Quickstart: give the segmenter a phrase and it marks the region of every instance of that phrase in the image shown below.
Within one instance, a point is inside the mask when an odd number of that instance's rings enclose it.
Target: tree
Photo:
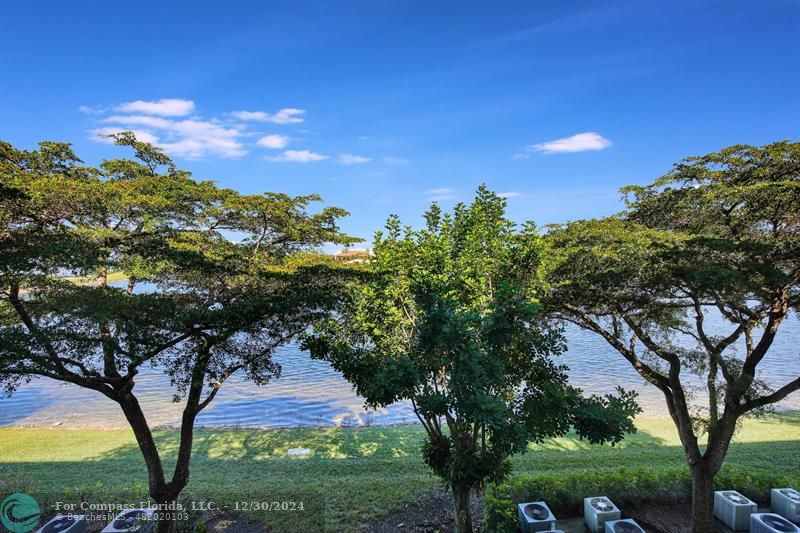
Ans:
[[[198,414],[209,405],[226,379],[238,371],[260,385],[276,377],[281,369],[270,357],[276,348],[297,336],[336,305],[345,270],[311,252],[323,242],[354,242],[338,230],[336,220],[347,212],[330,206],[310,215],[306,210],[316,195],[293,197],[281,194],[242,195],[207,182],[195,182],[159,150],[125,133],[115,137],[117,143],[135,149],[136,160],[106,160],[98,169],[82,165],[67,143],[41,143],[38,150],[24,151],[0,142],[0,358],[0,383],[8,391],[37,375],[93,389],[119,404],[135,436],[148,470],[150,495],[168,517],[159,521],[159,531],[175,530],[177,524],[169,511],[188,482],[194,423]],[[171,375],[176,399],[184,401],[177,461],[171,476],[165,474],[156,441],[136,397],[136,375],[144,365],[156,366]],[[109,284],[109,272],[124,272],[125,287]],[[90,276],[77,283],[66,275]]]
[[[429,467],[453,491],[457,532],[472,532],[469,500],[471,491],[505,478],[510,471],[509,455],[523,451],[529,442],[567,433],[572,426],[590,442],[617,442],[634,429],[631,418],[638,410],[633,394],[622,391],[619,396],[586,397],[567,383],[566,367],[555,364],[552,358],[564,349],[561,333],[542,319],[535,293],[536,273],[542,257],[542,240],[531,223],[518,229],[504,216],[505,200],[481,186],[471,206],[457,205],[452,215],[442,213],[435,203],[425,215],[426,225],[422,230],[403,229],[396,215],[389,218],[385,233],[376,234],[372,278],[354,291],[337,316],[321,322],[303,342],[314,357],[327,360],[348,379],[370,407],[385,406],[401,400],[409,400],[427,435],[422,456]]]
[[[765,359],[783,321],[800,301],[800,143],[779,142],[762,147],[735,146],[705,156],[688,158],[650,185],[625,187],[628,209],[621,215],[603,220],[581,221],[554,228],[546,235],[552,260],[547,267],[551,288],[545,304],[559,316],[605,338],[646,380],[661,391],[678,432],[693,479],[692,507],[694,532],[711,532],[714,478],[720,468],[741,417],[759,413],[800,388],[800,367],[789,368],[786,383],[773,390],[758,379],[757,367]],[[706,398],[691,394],[696,383],[704,384]],[[704,434],[708,440],[704,449],[699,440]],[[723,323],[722,329],[710,326],[712,322]]]

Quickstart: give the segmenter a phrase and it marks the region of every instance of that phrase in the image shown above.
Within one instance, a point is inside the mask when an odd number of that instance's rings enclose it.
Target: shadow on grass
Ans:
[[[420,450],[425,434],[420,426],[342,428],[316,428],[285,430],[196,430],[190,483],[184,493],[186,501],[213,501],[235,510],[235,502],[260,501],[308,500],[315,512],[324,512],[330,525],[344,524],[343,530],[355,530],[358,526],[416,499],[439,485],[422,461]],[[0,462],[0,492],[8,493],[19,490],[31,493],[46,506],[58,501],[107,501],[138,502],[147,495],[147,475],[138,447],[132,442],[82,461],[20,462]],[[512,476],[625,467],[656,468],[663,466],[686,467],[682,449],[641,430],[620,447],[591,445],[571,435],[532,446],[528,452],[514,458]],[[796,439],[768,442],[733,443],[729,453],[728,464],[749,468],[800,471]],[[249,513],[246,517],[273,525],[276,531],[293,531],[298,519],[308,520],[311,515]],[[169,473],[177,451],[179,434],[174,430],[159,430],[156,435],[166,468]],[[310,448],[311,454],[304,458],[288,457],[286,451],[295,447]],[[53,445],[58,446],[58,432],[52,432]]]

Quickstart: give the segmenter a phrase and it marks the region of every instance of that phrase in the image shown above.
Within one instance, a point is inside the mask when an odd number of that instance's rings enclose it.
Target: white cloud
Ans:
[[[522,193],[518,192],[511,191],[509,192],[504,192],[498,193],[499,197],[508,199],[522,196]]]
[[[195,105],[192,100],[176,99],[162,99],[155,101],[148,101],[138,100],[121,104],[115,107],[119,111],[129,113],[141,113],[151,115],[167,116],[171,117],[188,115],[194,111]]]
[[[386,164],[395,165],[405,165],[409,163],[409,160],[403,158],[390,156],[386,156],[382,159]]]
[[[280,149],[284,148],[288,145],[289,141],[289,137],[285,135],[275,134],[271,134],[263,137],[258,140],[256,144],[261,147],[273,149]]]
[[[91,130],[92,138],[101,142],[112,143],[115,141],[108,136],[126,131],[131,131],[137,140],[143,142],[156,145],[158,142],[158,137],[147,131],[133,129],[131,130],[127,130],[123,128],[111,127],[105,127]]]
[[[367,157],[351,154],[340,154],[339,159],[342,164],[348,166],[368,163],[373,160]]]
[[[329,159],[329,156],[324,155],[312,152],[308,150],[285,150],[280,156],[267,158],[269,161],[280,162],[307,163]]]
[[[177,120],[141,115],[116,115],[103,119],[104,123],[119,124],[125,126],[140,126],[155,130],[157,134],[147,130],[142,131],[165,139],[157,145],[165,149],[168,153],[189,158],[201,158],[207,156],[216,156],[228,158],[240,157],[248,153],[238,138],[244,134],[240,129],[225,127],[217,122],[194,119]]]
[[[102,122],[118,124],[122,124],[128,126],[142,126],[160,129],[169,129],[174,122],[173,120],[157,117],[138,115],[114,115],[102,119]]]
[[[513,161],[514,160],[522,160],[531,159],[531,154],[517,153],[512,156]]]
[[[304,109],[284,108],[272,114],[256,111],[240,111],[207,118],[194,114],[195,104],[192,100],[172,99],[162,99],[150,101],[137,100],[106,107],[92,106],[80,106],[79,111],[89,115],[96,115],[96,126],[88,132],[95,140],[104,141],[103,134],[130,130],[135,132],[138,139],[149,142],[162,148],[171,155],[194,159],[208,157],[238,158],[247,154],[249,146],[255,145],[270,149],[283,150],[294,140],[287,135],[267,134],[256,131],[242,121],[252,121],[282,124],[291,124],[303,122]],[[295,151],[288,150],[274,160],[301,162],[319,161],[330,157],[305,150]],[[358,159],[348,159],[349,164],[355,164],[362,161]],[[232,115],[241,121],[231,121]]]
[[[451,188],[435,188],[424,191],[427,196],[427,200],[432,202],[457,200],[456,190]]]
[[[612,145],[611,141],[594,132],[584,132],[564,138],[533,145],[528,150],[549,154],[558,153],[570,153],[586,151],[595,151],[602,150]]]
[[[301,123],[304,119],[300,116],[305,114],[305,110],[296,108],[284,108],[272,114],[261,111],[236,111],[229,114],[232,116],[243,121],[268,122],[278,124],[288,124]]]
[[[107,107],[97,106],[91,106],[82,105],[77,109],[82,113],[92,115],[102,114],[109,109]]]

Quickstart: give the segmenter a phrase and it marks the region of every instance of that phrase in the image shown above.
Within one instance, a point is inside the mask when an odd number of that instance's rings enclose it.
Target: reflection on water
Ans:
[[[225,385],[212,403],[197,419],[200,426],[287,427],[337,425],[380,425],[417,422],[408,403],[401,403],[376,411],[365,410],[361,399],[354,394],[350,385],[325,362],[315,361],[295,347],[286,347],[274,356],[283,368],[282,377],[260,388],[234,375]],[[61,424],[65,426],[126,427],[126,423],[117,405],[98,393],[75,386],[44,379],[37,379],[20,388],[12,397],[0,399],[0,425],[47,426]],[[596,335],[571,327],[566,331],[570,350],[559,360],[570,367],[570,382],[590,393],[608,393],[618,386],[639,391],[641,404],[647,415],[665,415],[666,411],[660,391],[642,380],[625,360]],[[783,326],[767,358],[760,364],[758,377],[773,385],[783,384],[800,374],[800,321],[794,315]],[[143,369],[136,380],[137,395],[152,425],[173,425],[179,423],[181,403],[171,403],[172,393],[168,378],[157,369]],[[778,405],[782,409],[800,409],[800,394],[794,393]]]

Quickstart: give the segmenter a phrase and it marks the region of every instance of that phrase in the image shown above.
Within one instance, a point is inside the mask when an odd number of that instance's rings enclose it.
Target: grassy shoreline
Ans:
[[[352,531],[375,518],[392,512],[440,487],[422,462],[418,451],[424,436],[422,427],[405,425],[385,427],[256,430],[240,429],[203,429],[197,430],[190,483],[185,492],[186,501],[211,501],[236,511],[238,502],[306,500],[308,510],[324,510],[327,525],[337,530]],[[31,493],[48,509],[57,501],[139,502],[147,495],[146,472],[133,435],[126,429],[0,428],[0,496],[18,490]],[[622,465],[629,467],[685,466],[682,450],[669,418],[641,418],[637,420],[638,433],[616,447],[590,445],[571,435],[530,446],[529,452],[513,458],[514,475],[585,471]],[[729,452],[728,464],[749,468],[800,471],[800,412],[746,421]],[[293,531],[309,514],[251,511],[243,514],[249,519],[265,522],[279,531]],[[177,450],[177,432],[162,429],[156,433],[168,469]],[[289,448],[307,447],[312,451],[307,457],[288,457]]]

